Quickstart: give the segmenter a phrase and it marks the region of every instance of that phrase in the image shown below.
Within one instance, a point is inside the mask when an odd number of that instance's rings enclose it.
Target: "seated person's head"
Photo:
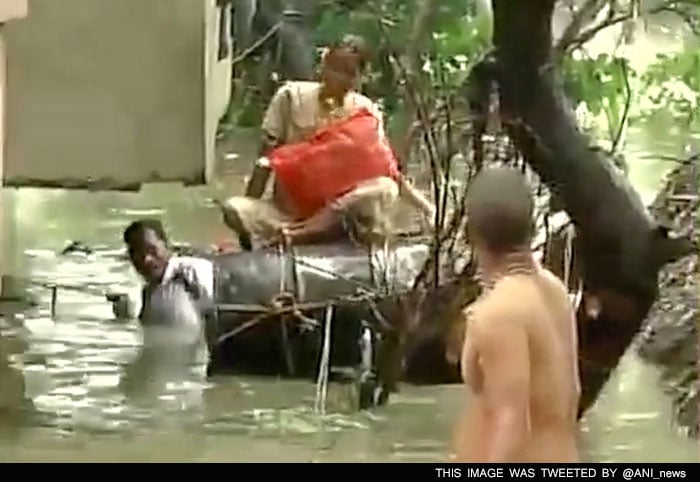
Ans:
[[[531,190],[522,173],[518,169],[507,167],[492,167],[481,170],[472,180],[468,189],[466,209],[469,237],[478,256],[497,257],[513,252],[530,248],[534,227],[534,204]]]
[[[341,97],[351,90],[355,88],[364,64],[364,45],[361,38],[349,35],[339,42],[329,47],[323,56],[321,63],[321,78],[326,93],[330,96]]]
[[[130,259],[136,271],[148,281],[156,283],[162,279],[171,255],[166,234],[161,222],[155,219],[144,219],[135,221],[128,226],[124,232],[123,239],[127,246]]]

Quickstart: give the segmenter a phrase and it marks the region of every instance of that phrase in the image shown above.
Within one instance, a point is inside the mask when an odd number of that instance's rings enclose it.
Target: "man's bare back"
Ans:
[[[493,288],[468,309],[466,334],[462,354],[462,375],[471,392],[455,435],[455,460],[461,462],[579,462],[577,443],[577,409],[580,391],[575,316],[563,283],[548,271],[536,266],[531,272],[508,274],[497,280]]]

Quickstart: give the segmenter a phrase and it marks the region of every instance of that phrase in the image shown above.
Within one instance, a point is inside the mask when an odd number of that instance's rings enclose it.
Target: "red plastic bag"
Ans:
[[[333,200],[350,191],[360,182],[382,176],[397,178],[398,170],[396,159],[386,139],[380,135],[378,128],[378,119],[365,107],[353,114],[320,130],[308,139],[299,143],[284,145],[274,150],[267,156],[271,162],[271,167],[282,190],[294,209],[297,219],[305,219],[314,214]]]

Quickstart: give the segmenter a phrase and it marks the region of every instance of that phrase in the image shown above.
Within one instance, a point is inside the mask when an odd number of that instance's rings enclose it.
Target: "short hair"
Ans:
[[[359,56],[359,67],[363,69],[365,65],[369,60],[369,49],[367,43],[364,38],[359,35],[353,34],[347,34],[340,40],[339,45],[351,51]]]
[[[322,62],[324,67],[330,67],[334,70],[353,77],[359,76],[364,66],[364,55],[356,44],[347,40],[343,40],[328,47],[323,57]]]
[[[166,244],[168,244],[168,240],[163,226],[160,220],[149,218],[144,218],[133,222],[126,228],[123,234],[123,239],[126,245],[132,245],[135,240],[135,237],[143,235],[146,231],[150,230],[154,232],[158,238],[162,240]]]
[[[534,202],[532,192],[523,174],[517,169],[510,167],[489,167],[481,170],[472,180],[468,188],[466,204],[468,231],[483,243],[487,249],[497,253],[504,253],[527,246],[529,247],[534,231]]]

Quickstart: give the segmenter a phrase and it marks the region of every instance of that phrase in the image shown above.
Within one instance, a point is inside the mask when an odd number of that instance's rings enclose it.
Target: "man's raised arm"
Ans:
[[[414,187],[412,183],[401,173],[398,180],[400,194],[406,197],[407,199],[412,205],[420,210],[430,223],[434,222],[436,214],[436,208],[421,191]]]
[[[278,141],[271,136],[265,134],[262,143],[260,151],[260,159],[256,160],[251,177],[247,185],[245,193],[247,197],[257,198],[257,199],[261,198],[264,192],[271,173],[270,167],[263,161],[266,154],[271,150],[278,145]]]

